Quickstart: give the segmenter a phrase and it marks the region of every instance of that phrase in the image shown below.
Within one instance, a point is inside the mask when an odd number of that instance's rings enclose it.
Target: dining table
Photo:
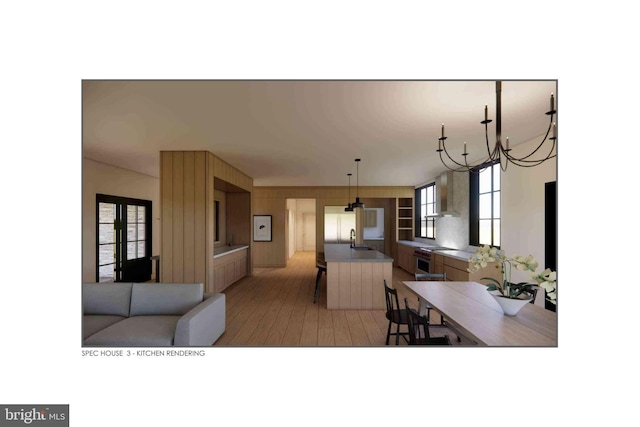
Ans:
[[[536,305],[528,303],[514,316],[505,315],[485,285],[475,282],[453,281],[402,281],[408,290],[418,297],[418,312],[424,315],[427,305],[442,315],[447,325],[457,334],[465,338],[463,342],[471,345],[507,347],[511,346],[522,347],[557,347],[557,313]]]

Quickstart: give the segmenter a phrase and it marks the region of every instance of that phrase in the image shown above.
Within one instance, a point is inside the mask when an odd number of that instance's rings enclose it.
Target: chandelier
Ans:
[[[477,172],[491,165],[500,163],[501,169],[505,172],[509,162],[521,167],[531,167],[539,165],[548,160],[556,157],[556,124],[553,119],[556,113],[554,97],[552,92],[550,99],[550,110],[545,113],[549,118],[549,126],[543,139],[533,151],[522,157],[517,157],[511,154],[508,136],[503,146],[501,138],[501,81],[496,81],[496,123],[495,128],[496,134],[495,145],[490,149],[488,130],[488,124],[492,122],[488,117],[488,106],[485,105],[484,120],[480,122],[485,128],[485,137],[487,153],[487,158],[473,165],[467,162],[468,155],[466,142],[464,142],[462,158],[461,162],[454,160],[447,150],[444,122],[442,125],[441,136],[438,140],[438,147],[437,151],[444,166],[453,171],[460,172]],[[448,165],[443,156],[443,152],[452,164]],[[545,144],[548,139],[551,143]],[[551,132],[552,136],[548,137]]]

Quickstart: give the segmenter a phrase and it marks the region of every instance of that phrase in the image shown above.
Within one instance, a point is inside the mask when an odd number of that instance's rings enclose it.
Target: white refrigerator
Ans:
[[[350,233],[352,229],[355,230],[356,225],[355,212],[344,212],[345,207],[327,206],[325,208],[325,212],[324,243],[350,243]]]

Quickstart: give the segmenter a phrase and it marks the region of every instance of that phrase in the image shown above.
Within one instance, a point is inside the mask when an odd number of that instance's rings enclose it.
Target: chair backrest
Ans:
[[[400,309],[399,304],[398,298],[397,289],[394,289],[387,286],[386,279],[383,279],[384,283],[387,312],[391,312],[391,311]]]
[[[426,316],[421,316],[413,309],[409,307],[407,298],[404,299],[407,316],[409,335],[409,345],[417,345],[419,341],[425,345],[430,340],[429,332],[429,323]]]
[[[317,267],[323,268],[327,268],[326,267],[325,255],[324,252],[318,252],[317,255],[316,259],[316,263]]]
[[[418,281],[446,281],[446,273],[444,272],[442,273],[415,273],[415,280]]]

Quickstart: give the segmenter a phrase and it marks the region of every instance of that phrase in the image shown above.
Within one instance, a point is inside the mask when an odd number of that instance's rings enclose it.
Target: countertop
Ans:
[[[459,250],[435,250],[434,253],[464,261],[469,261],[470,257],[476,255],[474,254],[476,253]]]
[[[449,250],[435,250],[434,253],[460,260],[468,261],[470,257],[475,255],[475,252],[466,251],[460,250],[451,249]],[[434,247],[439,246],[413,241],[401,240],[397,243],[418,248],[423,247]]]
[[[228,246],[222,246],[214,247],[214,259],[233,253],[241,250],[249,248],[249,246],[247,245],[234,245],[230,246],[226,245]]]
[[[350,244],[324,244],[325,260],[327,262],[393,262],[393,259],[378,251],[372,250],[357,250],[350,248]]]
[[[423,247],[433,247],[438,246],[440,245],[431,244],[420,242],[414,241],[400,240],[396,243],[418,248]]]

